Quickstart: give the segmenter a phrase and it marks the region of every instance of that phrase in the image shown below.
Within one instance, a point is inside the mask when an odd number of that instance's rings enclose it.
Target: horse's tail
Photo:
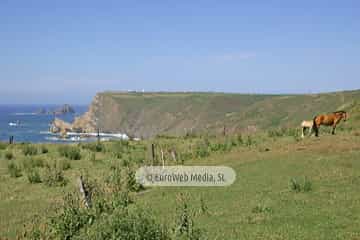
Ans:
[[[316,115],[313,119],[313,126],[312,126],[314,133],[315,131],[315,136],[318,136],[318,127],[316,123],[317,116]]]

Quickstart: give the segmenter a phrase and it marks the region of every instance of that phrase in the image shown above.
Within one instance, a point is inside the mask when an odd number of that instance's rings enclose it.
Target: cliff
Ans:
[[[145,138],[152,137],[158,134],[181,135],[192,132],[222,133],[225,125],[227,132],[248,132],[263,129],[294,126],[298,126],[303,119],[312,119],[316,114],[343,109],[351,112],[358,108],[360,100],[360,91],[348,91],[332,93],[305,95],[265,95],[210,93],[142,93],[108,92],[98,93],[95,97],[87,112],[82,116],[75,119],[71,126],[72,130],[83,132],[95,132],[98,128],[103,132],[122,132],[132,136]]]

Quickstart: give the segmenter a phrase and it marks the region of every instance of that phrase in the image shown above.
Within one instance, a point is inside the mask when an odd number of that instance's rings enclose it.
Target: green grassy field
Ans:
[[[202,238],[207,239],[360,239],[360,194],[358,190],[360,181],[360,141],[359,132],[346,124],[340,130],[335,137],[323,130],[321,137],[300,140],[296,131],[282,131],[277,134],[262,132],[251,136],[243,135],[239,140],[239,136],[219,137],[206,136],[181,138],[157,138],[153,140],[126,143],[122,142],[112,142],[104,143],[96,150],[96,144],[83,144],[74,146],[80,153],[81,160],[69,160],[77,154],[64,155],[60,145],[30,145],[17,144],[10,146],[2,145],[0,164],[0,231],[1,239],[13,239],[24,231],[24,225],[32,222],[35,214],[40,216],[40,222],[46,224],[49,218],[57,215],[56,209],[63,201],[63,196],[72,191],[77,191],[77,177],[85,174],[101,184],[106,182],[112,167],[124,162],[131,162],[134,168],[151,162],[150,143],[156,143],[158,157],[160,149],[176,149],[178,156],[178,163],[173,162],[169,155],[165,156],[167,164],[202,165],[223,165],[232,167],[236,172],[237,178],[234,184],[228,187],[179,187],[175,188],[163,187],[151,188],[131,193],[132,198],[140,208],[149,210],[159,224],[167,224],[170,229],[175,224],[179,193],[185,194],[194,225],[202,231]],[[54,161],[58,162],[57,168],[66,169],[61,171],[65,178],[66,186],[60,186],[62,182],[51,185],[46,177]],[[42,183],[29,183],[29,169],[37,169]],[[10,177],[8,166],[11,162],[20,168],[22,176]],[[158,158],[155,164],[161,164]],[[9,159],[10,151],[13,159]],[[37,154],[32,149],[37,148]],[[72,165],[67,169],[67,164]]]

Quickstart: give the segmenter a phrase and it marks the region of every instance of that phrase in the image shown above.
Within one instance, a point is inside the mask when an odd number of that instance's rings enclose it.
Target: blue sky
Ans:
[[[96,92],[107,90],[184,91],[216,91],[250,93],[308,93],[360,88],[360,1],[354,1],[195,1],[80,1],[0,0],[0,103],[89,103]]]

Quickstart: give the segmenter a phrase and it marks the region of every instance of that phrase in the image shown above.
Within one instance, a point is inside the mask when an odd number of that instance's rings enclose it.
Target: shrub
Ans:
[[[255,206],[252,210],[252,213],[258,214],[261,213],[272,213],[273,211],[271,207],[270,209],[270,207],[259,204],[260,205]]]
[[[180,238],[186,239],[190,239],[194,240],[201,239],[202,234],[200,230],[200,229],[195,228],[195,225],[193,219],[193,214],[188,202],[188,197],[183,195],[184,194],[181,194],[177,196],[177,203],[175,219],[175,225],[173,229],[173,235],[174,233],[176,239]]]
[[[67,159],[63,159],[58,161],[58,165],[60,169],[65,171],[66,170],[67,170],[71,168],[71,164],[69,160]]]
[[[159,224],[148,209],[139,208],[136,204],[129,206],[127,191],[108,195],[107,191],[99,189],[100,185],[89,183],[85,176],[84,181],[85,188],[90,189],[91,195],[91,207],[87,208],[82,207],[80,195],[76,193],[70,193],[65,196],[62,206],[58,208],[53,216],[44,224],[38,222],[31,226],[24,235],[29,239],[122,239],[127,240],[138,239],[149,240],[192,239],[196,240],[201,238],[201,232],[194,227],[191,210],[186,200],[180,203],[179,211],[175,222],[182,226],[181,233],[177,231],[179,228],[171,232],[167,226]],[[45,224],[47,228],[42,228]]]
[[[61,156],[65,157],[71,160],[79,160],[81,159],[81,155],[80,150],[78,147],[74,146],[63,145],[59,147],[58,150]]]
[[[8,160],[10,160],[14,158],[14,156],[12,152],[11,151],[7,151],[5,154],[5,158]]]
[[[160,240],[169,240],[170,238],[166,228],[161,225],[157,223],[153,216],[147,211],[145,209],[135,208],[127,209],[129,208],[118,208],[110,215],[105,215],[95,224],[88,229],[88,231],[83,231],[84,233],[79,236],[79,239],[113,239],[132,240],[134,239],[151,240],[155,239]]]
[[[46,165],[46,166],[43,177],[43,182],[48,186],[64,186],[68,183],[67,182],[63,174],[63,170],[59,168],[59,167],[56,161],[54,161],[52,165]]]
[[[129,191],[133,192],[137,192],[143,189],[143,186],[139,184],[136,180],[135,176],[135,172],[130,166],[126,166],[122,165],[124,166],[112,166],[111,169],[109,176],[106,179],[106,183],[110,189],[114,192]]]
[[[48,148],[46,146],[42,145],[41,148],[41,153],[44,154],[48,153]]]
[[[49,226],[49,230],[52,234],[52,239],[143,239],[157,239],[161,240],[170,238],[166,228],[157,223],[149,212],[144,209],[140,209],[136,206],[129,208],[127,203],[122,200],[122,194],[116,194],[106,197],[104,191],[99,190],[99,186],[88,181],[85,176],[84,181],[86,189],[90,189],[92,202],[90,209],[81,207],[81,199],[77,193],[71,193],[65,196],[63,204],[57,211],[55,216],[52,217]]]
[[[31,157],[27,157],[22,160],[22,165],[24,169],[29,169],[37,167],[44,167],[44,160],[41,158]]]
[[[209,214],[209,209],[203,197],[201,195],[200,200],[200,204],[199,213],[202,214]]]
[[[285,132],[284,134],[284,129],[282,128],[278,129],[273,129],[268,131],[268,137],[273,138],[277,137],[281,137],[284,136]]]
[[[30,144],[25,144],[22,149],[23,154],[26,156],[32,156],[37,154],[38,152],[37,148],[34,146]]]
[[[305,177],[303,186],[303,190],[304,192],[308,192],[312,190],[312,182],[308,179]]]
[[[242,145],[243,143],[244,142],[241,134],[240,134],[236,136],[236,140],[238,144],[238,145]]]
[[[41,224],[41,220],[40,222],[41,217],[39,215],[35,215],[25,224],[24,225],[24,229],[17,235],[16,239],[25,239],[34,240],[43,239],[47,239],[50,238],[46,236],[46,228],[45,224]]]
[[[113,153],[115,156],[116,157],[120,159],[122,156],[122,154],[126,154],[130,152],[131,147],[129,143],[129,141],[121,140],[119,141],[117,141],[112,144],[111,145],[108,149],[107,147],[107,151]]]
[[[249,147],[255,144],[255,142],[251,136],[249,135],[248,134],[246,141],[245,140],[245,145]]]
[[[178,159],[177,159],[180,164],[184,164],[186,160],[188,160],[192,158],[193,156],[191,152],[182,152],[184,153],[180,153]]]
[[[292,191],[299,192],[301,191],[301,186],[299,182],[296,180],[298,179],[292,178],[290,180],[290,188]]]
[[[300,181],[296,178],[291,178],[290,181],[290,188],[292,191],[299,192],[308,192],[312,190],[312,183],[308,178],[304,177],[303,181]]]
[[[55,217],[52,217],[49,225],[51,229],[55,236],[59,239],[72,239],[76,235],[77,235],[81,228],[82,228],[89,222],[92,217],[86,210],[80,207],[80,200],[77,193],[70,193],[64,197],[64,203],[60,211],[59,208]]]
[[[101,152],[105,151],[105,146],[101,143],[98,142],[94,143],[86,143],[81,145],[82,148],[85,149],[95,152]]]
[[[41,183],[41,178],[39,172],[37,168],[32,168],[28,170],[27,170],[26,174],[27,174],[28,181],[31,183]]]
[[[195,153],[196,157],[200,158],[204,158],[210,155],[209,151],[207,146],[203,144],[199,144],[196,148]]]
[[[14,163],[12,162],[8,164],[8,170],[11,177],[16,178],[22,176],[21,169]]]

